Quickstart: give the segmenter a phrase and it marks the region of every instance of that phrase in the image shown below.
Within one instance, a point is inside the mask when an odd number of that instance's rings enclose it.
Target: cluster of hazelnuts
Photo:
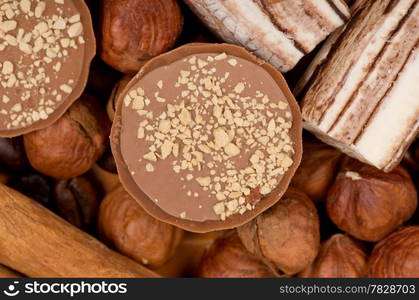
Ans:
[[[418,170],[409,158],[418,154],[418,148],[407,156],[403,164],[388,174],[348,157],[307,135],[303,161],[289,189],[277,204],[248,223],[236,229],[205,234],[190,233],[158,221],[147,215],[127,193],[120,187],[108,194],[101,205],[99,216],[99,226],[102,236],[119,251],[148,266],[165,276],[232,277],[377,277],[413,277],[418,275],[417,262],[419,258],[419,230],[417,212],[417,191],[412,177],[407,170]]]
[[[401,165],[386,173],[348,157],[308,135],[304,136],[304,149],[303,160],[287,192],[277,204],[248,223],[236,229],[205,234],[190,233],[159,221],[148,215],[129,195],[118,182],[115,166],[109,151],[108,139],[116,94],[128,81],[132,73],[136,72],[148,59],[166,51],[174,46],[182,30],[183,16],[178,4],[175,0],[135,1],[91,1],[92,12],[101,11],[93,16],[98,28],[100,58],[94,60],[87,90],[93,97],[86,94],[78,101],[52,126],[23,136],[22,147],[16,139],[6,147],[5,163],[18,162],[13,168],[23,168],[27,163],[13,157],[14,153],[26,156],[31,168],[55,180],[53,196],[58,213],[82,229],[85,224],[98,223],[98,236],[111,247],[164,276],[231,277],[419,277],[419,222],[417,204],[419,145],[414,143]],[[197,24],[189,27],[196,30],[181,38],[187,41],[210,41],[215,39]],[[80,196],[95,194],[91,177],[99,184],[105,199]],[[127,14],[130,5],[141,5],[144,9]],[[163,17],[146,18],[140,14]],[[100,99],[110,100],[103,104]],[[109,89],[115,86],[113,94]],[[107,67],[103,61],[114,69]]]

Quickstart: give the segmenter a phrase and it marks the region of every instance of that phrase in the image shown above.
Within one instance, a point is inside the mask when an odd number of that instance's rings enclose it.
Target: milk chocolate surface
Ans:
[[[150,213],[163,220],[193,231],[206,231],[219,228],[232,227],[244,222],[279,200],[300,160],[301,118],[295,103],[283,81],[272,75],[279,74],[241,48],[229,45],[205,45],[199,44],[182,47],[158,58],[144,67],[128,85],[118,100],[115,122],[112,137],[112,144],[122,181],[128,190]]]
[[[95,51],[95,44],[90,15],[84,1],[78,0],[46,0],[42,1],[26,0],[7,0],[1,2],[0,9],[0,136],[14,136],[47,126],[60,117],[72,102],[78,98],[85,86],[89,65]]]

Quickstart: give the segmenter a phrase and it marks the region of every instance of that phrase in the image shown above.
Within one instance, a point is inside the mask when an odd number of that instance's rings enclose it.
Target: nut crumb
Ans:
[[[346,171],[345,173],[345,177],[347,177],[355,181],[360,180],[362,179],[361,175],[359,173],[350,171]]]
[[[152,164],[148,163],[147,165],[146,163],[146,171],[149,172],[154,172],[154,166]]]

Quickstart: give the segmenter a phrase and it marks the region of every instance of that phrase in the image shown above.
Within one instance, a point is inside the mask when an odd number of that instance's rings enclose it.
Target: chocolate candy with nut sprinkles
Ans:
[[[111,136],[112,148],[122,183],[137,201],[152,215],[159,219],[191,231],[201,232],[236,227],[248,221],[277,202],[285,191],[300,161],[301,155],[301,118],[298,106],[290,92],[281,74],[268,64],[258,59],[241,47],[223,44],[189,44],[149,61],[130,82],[117,100],[116,114]]]
[[[27,0],[5,0],[0,3],[0,135],[5,137],[21,135],[50,125],[58,119],[65,111],[81,94],[86,84],[89,66],[95,52],[95,42],[90,14],[83,0],[45,0],[41,1]]]

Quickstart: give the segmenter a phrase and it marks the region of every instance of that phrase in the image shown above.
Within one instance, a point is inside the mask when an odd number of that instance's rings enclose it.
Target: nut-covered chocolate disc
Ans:
[[[277,202],[285,191],[301,159],[301,117],[299,109],[281,74],[268,64],[258,59],[241,47],[225,44],[188,44],[149,61],[129,83],[117,99],[116,112],[111,135],[112,150],[116,160],[120,178],[126,189],[144,208],[148,213],[161,220],[191,231],[202,232],[236,227],[250,220]]]
[[[86,84],[90,63],[95,53],[95,44],[90,13],[83,0],[3,0],[0,5],[0,136],[15,136],[48,126],[58,119],[65,111],[81,94]]]

